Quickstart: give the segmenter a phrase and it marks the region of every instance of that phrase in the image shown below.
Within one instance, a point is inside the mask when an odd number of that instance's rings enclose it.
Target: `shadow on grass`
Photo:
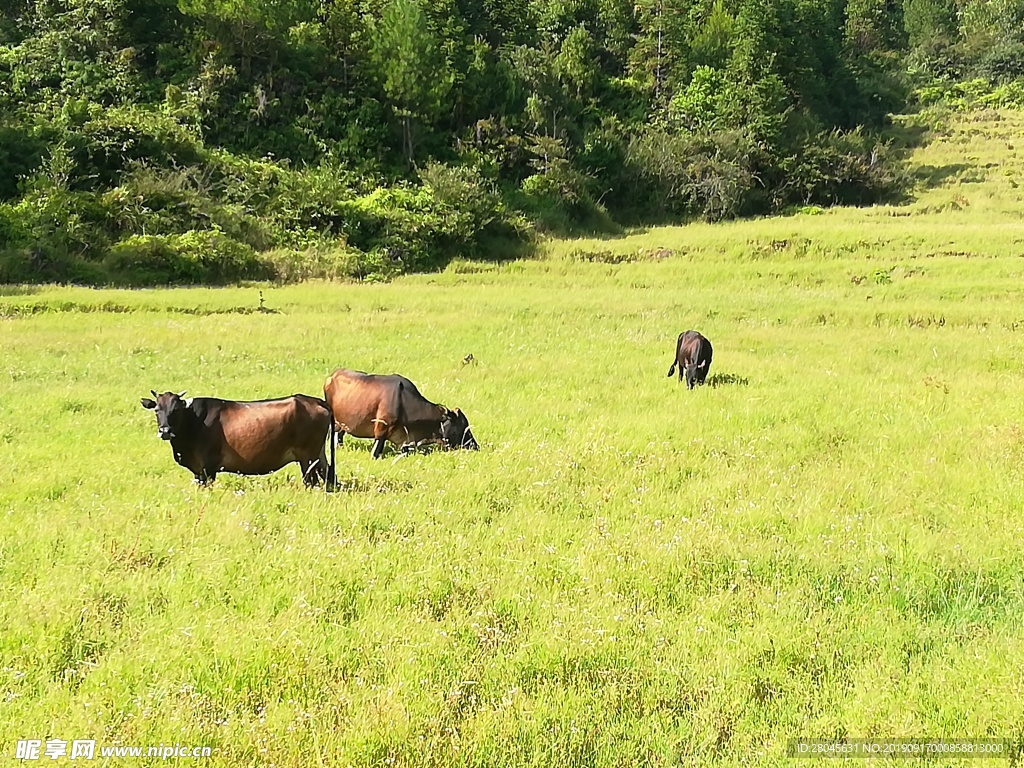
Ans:
[[[407,480],[384,477],[361,478],[356,476],[342,477],[338,476],[336,485],[328,489],[327,493],[372,493],[405,492],[413,489],[413,483]]]
[[[730,373],[718,373],[710,375],[704,383],[711,388],[716,388],[720,386],[745,386],[749,385],[749,378]]]
[[[40,286],[30,285],[0,285],[0,296],[17,296],[34,295],[40,293],[42,289]]]
[[[921,147],[928,143],[930,128],[926,125],[919,122],[909,121],[905,122],[895,122],[886,127],[884,134],[887,139],[891,140],[893,148],[899,150],[909,150]]]
[[[913,175],[916,180],[923,183],[928,188],[934,188],[939,186],[948,179],[953,178],[972,168],[969,164],[955,163],[941,166],[924,165],[915,170]]]
[[[467,261],[477,261],[493,263],[498,263],[533,258],[540,252],[540,238],[487,237],[481,239],[478,254],[466,258]],[[449,263],[459,257],[450,257],[445,262],[442,269]]]

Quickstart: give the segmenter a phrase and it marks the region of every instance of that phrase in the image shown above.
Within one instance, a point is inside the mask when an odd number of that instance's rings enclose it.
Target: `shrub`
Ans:
[[[808,139],[800,152],[781,161],[782,182],[776,187],[774,194],[776,208],[791,204],[850,205],[863,205],[897,199],[907,188],[909,177],[892,149],[876,137],[857,131],[819,134]]]
[[[724,132],[708,135],[673,133],[657,128],[641,133],[629,146],[629,160],[639,174],[656,188],[653,198],[660,201],[666,213],[689,215],[713,221],[736,215],[750,207],[757,180],[754,147],[736,132]]]
[[[70,283],[88,285],[99,285],[107,282],[105,273],[100,266],[81,257],[57,250],[45,244],[37,244],[30,247],[0,247],[0,284],[31,283]]]
[[[103,110],[97,105],[82,105],[83,114],[65,114],[58,126],[65,131],[65,139],[75,165],[71,181],[74,189],[94,189],[112,186],[118,183],[122,174],[137,163],[144,162],[148,165],[163,168],[173,168],[197,163],[201,156],[201,147],[191,131],[161,113],[137,107]]]
[[[46,141],[33,131],[23,126],[0,124],[0,201],[14,198],[18,192],[20,180],[33,172],[39,165],[45,155]]]
[[[272,279],[275,271],[269,264],[258,258],[252,249],[215,231],[192,231],[179,235],[134,235],[112,246],[102,263],[111,282],[134,285],[228,283],[248,279]]]
[[[371,272],[370,265],[365,263],[365,254],[340,244],[333,247],[303,250],[281,249],[264,254],[264,258],[274,271],[276,280],[283,283],[289,283],[315,279],[337,280],[356,278]]]
[[[144,164],[137,164],[123,179],[122,183],[102,196],[103,205],[109,210],[111,224],[117,234],[144,234],[167,235],[195,230],[218,230],[227,236],[259,251],[280,244],[284,238],[271,222],[255,215],[242,204],[225,201],[203,168],[191,166],[169,170],[156,169]]]

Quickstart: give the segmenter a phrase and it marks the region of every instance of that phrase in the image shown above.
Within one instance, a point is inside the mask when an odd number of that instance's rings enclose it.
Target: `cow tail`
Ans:
[[[683,332],[677,338],[677,342],[672,363],[668,372],[667,377],[672,377],[675,372],[677,364],[679,364],[680,352],[681,345],[686,332]]]

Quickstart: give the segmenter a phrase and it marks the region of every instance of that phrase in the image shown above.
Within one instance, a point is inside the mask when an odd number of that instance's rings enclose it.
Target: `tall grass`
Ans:
[[[923,188],[909,206],[811,213],[753,222],[654,230],[615,240],[554,242],[545,260],[501,264],[453,263],[445,272],[376,285],[257,286],[215,290],[8,289],[0,299],[0,749],[12,758],[18,738],[94,738],[103,743],[209,745],[212,765],[673,765],[692,761],[776,765],[790,737],[1001,737],[1021,749],[1024,486],[1024,247],[1016,186],[1020,115],[960,122],[915,155]],[[370,460],[367,441],[347,440],[339,454],[339,493],[305,491],[294,467],[260,479],[221,475],[210,489],[193,486],[137,401],[152,388],[243,399],[319,391],[328,372],[338,366],[407,374],[429,398],[466,411],[483,450]],[[677,333],[692,326],[715,343],[710,385],[691,392],[666,376]]]

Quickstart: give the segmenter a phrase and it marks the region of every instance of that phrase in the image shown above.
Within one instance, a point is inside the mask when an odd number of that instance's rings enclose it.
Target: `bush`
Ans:
[[[653,185],[652,198],[660,203],[665,213],[693,216],[713,221],[751,211],[757,184],[755,149],[743,136],[735,132],[722,132],[710,135],[675,133],[655,128],[640,135],[629,146],[629,160],[639,175]]]
[[[106,276],[100,266],[83,258],[56,250],[44,244],[38,244],[31,247],[0,247],[0,284],[33,283],[70,283],[88,285],[100,285],[107,282]]]
[[[192,231],[179,235],[160,236],[148,235],[134,235],[112,246],[103,261],[103,266],[111,282],[134,285],[229,283],[247,279],[270,279],[275,276],[273,268],[258,257],[252,249],[215,231]]]
[[[808,205],[864,205],[898,199],[907,189],[909,178],[894,151],[876,137],[857,130],[848,133],[836,132],[812,136],[798,154],[784,159],[780,164],[782,180],[775,190],[775,208],[791,204]]]
[[[39,165],[45,154],[46,142],[32,130],[22,126],[0,124],[0,201],[12,199],[18,194],[20,180],[33,172]]]
[[[981,107],[996,108],[1000,107],[1017,108],[1024,106],[1024,80],[1015,80],[997,85],[984,78],[975,78],[967,81],[951,83],[942,81],[936,81],[918,89],[916,95],[919,105],[926,107],[937,105],[942,105],[957,111],[965,111]]]
[[[191,131],[163,114],[139,107],[104,110],[95,104],[80,106],[81,113],[65,108],[59,127],[65,132],[64,138],[75,164],[75,171],[71,179],[72,188],[83,190],[109,187],[119,183],[121,176],[135,164],[143,162],[150,166],[162,168],[175,168],[196,163],[201,158],[201,146]]]
[[[359,278],[369,274],[372,266],[365,263],[365,254],[343,246],[335,246],[330,248],[312,249],[301,251],[286,249],[278,250],[265,254],[264,258],[274,271],[276,280],[283,283],[290,283],[316,279],[334,280]]]
[[[14,245],[25,246],[63,259],[65,255],[89,260],[104,252],[111,239],[106,231],[107,211],[91,193],[75,193],[54,185],[49,180],[37,179],[34,188],[7,209],[9,242]]]
[[[977,67],[977,74],[994,82],[1005,83],[1024,77],[1024,42],[1016,41],[1005,41],[997,44],[986,50]]]
[[[952,80],[960,78],[964,73],[965,64],[961,49],[954,44],[942,39],[934,39],[923,43],[908,55],[906,64],[911,74],[923,73],[931,77]]]
[[[126,174],[121,184],[103,195],[101,199],[109,214],[112,227],[118,235],[143,234],[168,235],[195,230],[216,230],[259,251],[281,244],[285,237],[268,221],[255,215],[242,204],[225,201],[209,178],[209,173],[202,168],[192,166],[169,170],[162,170],[139,164]]]

